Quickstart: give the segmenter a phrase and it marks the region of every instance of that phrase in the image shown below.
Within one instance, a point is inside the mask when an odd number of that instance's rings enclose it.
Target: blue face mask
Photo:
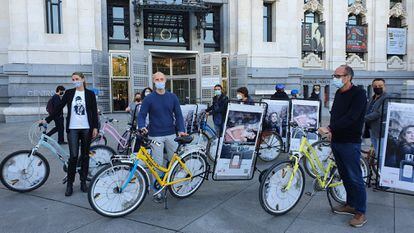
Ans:
[[[333,78],[332,85],[339,89],[343,87],[344,86],[344,82],[343,84],[342,80],[343,79]]]
[[[73,81],[73,84],[75,88],[81,87],[83,85],[83,81]]]
[[[221,91],[219,90],[214,90],[214,94],[217,96],[221,95]]]
[[[155,85],[156,89],[161,89],[161,90],[165,89],[165,83],[163,82],[155,82]]]

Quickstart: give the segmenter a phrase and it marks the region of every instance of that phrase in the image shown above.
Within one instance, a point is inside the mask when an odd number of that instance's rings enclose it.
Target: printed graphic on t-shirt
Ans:
[[[85,108],[83,104],[82,98],[80,96],[76,96],[75,101],[76,101],[76,105],[74,106],[75,114],[78,115],[85,115]]]

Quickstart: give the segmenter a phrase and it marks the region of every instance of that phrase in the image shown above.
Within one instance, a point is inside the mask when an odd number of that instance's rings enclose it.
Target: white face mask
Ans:
[[[146,97],[148,95],[152,93],[150,91],[146,91],[145,94]]]
[[[237,94],[237,96],[236,96],[238,100],[242,100],[243,98],[241,94]]]

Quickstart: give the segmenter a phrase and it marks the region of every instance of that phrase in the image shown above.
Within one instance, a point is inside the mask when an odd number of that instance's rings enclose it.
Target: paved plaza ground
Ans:
[[[252,181],[217,181],[209,180],[205,182],[196,194],[187,199],[180,200],[169,197],[169,209],[164,209],[162,204],[154,203],[149,195],[143,205],[134,212],[126,217],[114,219],[106,218],[99,215],[92,210],[87,200],[87,195],[80,192],[78,179],[74,187],[74,194],[70,197],[64,197],[65,186],[61,182],[64,175],[62,168],[58,161],[47,152],[41,151],[48,158],[51,166],[51,172],[48,181],[40,188],[29,193],[22,194],[13,192],[0,185],[0,233],[7,232],[135,232],[278,232],[328,233],[369,232],[375,233],[404,232],[410,233],[414,231],[414,197],[368,190],[368,222],[363,228],[357,229],[348,226],[347,222],[350,217],[331,213],[325,192],[318,193],[312,197],[304,194],[298,205],[286,215],[277,217],[267,214],[260,206],[258,194],[259,183],[257,173]],[[0,160],[13,151],[32,148],[27,135],[31,122],[26,123],[0,124]],[[119,128],[123,128],[126,115],[115,115],[120,119]],[[311,179],[307,178],[305,192],[311,191]],[[258,163],[259,168],[263,168],[271,164]],[[282,154],[281,159],[286,156]]]

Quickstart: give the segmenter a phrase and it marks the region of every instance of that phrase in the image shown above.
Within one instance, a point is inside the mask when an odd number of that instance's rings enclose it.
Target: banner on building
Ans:
[[[296,99],[292,99],[291,117],[292,115],[291,121],[297,123],[298,127],[291,127],[290,132],[290,151],[298,151],[300,146],[301,139],[304,133],[299,128],[311,128],[315,129],[319,128],[319,115],[320,101],[302,100]],[[311,144],[317,141],[318,137],[317,133],[307,133],[307,139]]]
[[[325,24],[321,23],[303,23],[302,28],[302,51],[309,52],[324,52],[325,50]]]
[[[385,128],[384,141],[380,149],[381,157],[381,166],[380,186],[383,186],[405,190],[414,191],[414,104],[389,102],[387,111],[387,115]]]
[[[365,26],[347,26],[346,31],[346,52],[367,52],[367,27]]]
[[[223,131],[224,136],[220,138],[219,146],[215,164],[213,178],[217,180],[242,179],[251,179],[253,175],[256,158],[256,146],[259,142],[259,137],[262,126],[263,115],[265,108],[261,105],[249,105],[229,103]]]
[[[387,41],[387,54],[394,55],[404,55],[406,54],[407,42],[407,29],[405,28],[388,28]]]

